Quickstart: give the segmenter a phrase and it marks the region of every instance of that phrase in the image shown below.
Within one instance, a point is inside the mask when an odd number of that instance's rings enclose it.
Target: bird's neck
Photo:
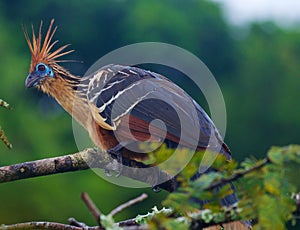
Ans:
[[[88,126],[87,125],[87,116],[89,112],[88,104],[85,96],[79,93],[76,89],[76,83],[70,83],[70,78],[67,80],[62,77],[58,77],[54,79],[50,79],[41,86],[41,90],[46,93],[55,98],[58,103],[73,117],[84,127]],[[76,77],[73,78],[76,79]]]

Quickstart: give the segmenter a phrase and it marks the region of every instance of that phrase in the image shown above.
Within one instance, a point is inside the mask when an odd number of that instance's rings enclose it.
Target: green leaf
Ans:
[[[117,226],[116,225],[114,220],[112,216],[110,215],[103,215],[103,213],[100,217],[100,221],[102,226],[107,230],[121,230],[123,229]]]
[[[148,212],[148,213],[144,215],[140,215],[136,216],[135,221],[139,224],[145,224],[155,216],[155,215],[162,214],[167,216],[173,213],[173,209],[163,207],[160,211],[155,205],[152,209],[152,212]]]
[[[284,159],[284,155],[282,151],[282,148],[276,147],[272,147],[269,151],[267,155],[270,161],[276,164],[281,165],[283,164]]]

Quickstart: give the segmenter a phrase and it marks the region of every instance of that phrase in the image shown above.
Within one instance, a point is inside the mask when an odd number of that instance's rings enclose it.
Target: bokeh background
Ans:
[[[47,26],[52,18],[56,19],[55,23],[59,28],[55,36],[63,44],[71,43],[76,52],[70,55],[70,59],[82,61],[63,65],[73,73],[81,75],[98,59],[108,52],[128,44],[150,41],[170,43],[186,49],[199,57],[209,68],[217,79],[225,98],[228,122],[225,140],[232,150],[235,159],[240,160],[250,156],[262,158],[271,145],[285,145],[299,142],[300,118],[299,100],[300,78],[300,23],[288,24],[267,20],[233,24],[218,1],[191,0],[187,1],[175,0],[123,0],[115,1],[111,0],[65,1],[55,0],[47,1],[22,0],[9,1],[0,1],[0,97],[10,103],[14,109],[10,111],[0,108],[0,124],[13,144],[14,148],[10,151],[0,142],[0,166],[4,165],[62,155],[78,151],[73,137],[71,117],[59,107],[55,101],[33,89],[27,90],[24,85],[30,62],[30,55],[22,31],[22,23],[30,27],[31,22],[37,29],[41,19]],[[105,181],[90,170],[82,171],[25,180],[10,183],[0,184],[0,224],[39,220],[56,221],[65,223],[68,217],[74,217],[91,225],[96,224],[80,198],[80,192],[87,191],[102,211],[107,213],[119,204],[145,191],[151,196],[148,200],[127,210],[116,216],[117,220],[133,217],[137,214],[143,214],[155,205],[160,206],[160,201],[166,196],[166,192],[154,193],[149,189],[132,189],[116,186]],[[167,76],[182,86],[197,100],[206,107],[199,92],[182,80],[171,76]]]

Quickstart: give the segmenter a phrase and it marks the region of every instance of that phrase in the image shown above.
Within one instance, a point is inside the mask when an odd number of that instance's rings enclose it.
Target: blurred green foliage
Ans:
[[[163,205],[169,209],[158,210],[154,208],[150,214],[136,216],[139,223],[147,223],[152,227],[149,229],[173,229],[176,224],[184,225],[181,229],[199,229],[199,226],[194,223],[198,221],[200,225],[209,223],[213,224],[230,222],[236,220],[257,220],[253,227],[254,230],[270,229],[279,230],[287,229],[287,222],[292,220],[296,223],[299,217],[294,215],[296,208],[296,203],[292,195],[300,190],[299,181],[295,183],[295,177],[294,173],[298,173],[300,164],[300,145],[292,145],[285,147],[274,147],[269,150],[265,159],[256,161],[248,158],[239,165],[233,160],[228,163],[224,156],[219,155],[211,167],[216,170],[205,174],[192,182],[190,179],[198,169],[192,165],[199,165],[205,153],[199,151],[191,161],[189,167],[180,172],[178,179],[181,183],[181,187],[170,195],[163,201]],[[220,205],[220,200],[233,192],[229,184],[224,185],[224,182],[229,180],[233,181],[237,188],[237,193],[240,200],[238,204],[230,207],[225,207]],[[210,200],[211,202],[204,204],[203,208],[200,212],[195,202],[196,198]],[[224,186],[220,189],[212,190],[212,185],[216,189],[216,184],[220,185],[221,181]],[[157,154],[164,153],[163,147]],[[194,171],[189,169],[194,167]]]
[[[9,102],[14,109],[10,111],[0,111],[0,123],[15,148],[10,151],[0,142],[0,164],[3,165],[66,154],[77,151],[72,130],[72,119],[52,99],[33,90],[25,90],[24,81],[27,75],[30,62],[30,56],[21,27],[23,23],[29,26],[31,22],[37,27],[42,19],[46,24],[54,17],[59,28],[55,37],[63,44],[71,43],[76,52],[70,55],[70,59],[82,61],[84,63],[67,63],[63,65],[74,73],[81,75],[97,60],[106,53],[122,46],[137,42],[156,41],[174,44],[186,49],[198,56],[209,68],[217,79],[224,94],[228,114],[226,140],[232,151],[235,159],[241,160],[252,154],[259,158],[272,145],[284,145],[298,142],[300,126],[299,91],[300,80],[299,76],[300,68],[298,61],[300,57],[300,31],[295,28],[281,28],[271,22],[255,23],[240,28],[232,27],[226,20],[219,5],[205,0],[174,1],[144,0],[115,0],[61,1],[57,0],[41,1],[4,0],[0,2],[0,66],[1,86],[0,97]],[[107,212],[121,203],[141,193],[142,189],[132,189],[115,186],[100,178],[91,171],[85,171],[20,181],[0,185],[0,223],[12,223],[36,220],[47,220],[65,222],[68,217],[73,216],[90,224],[94,223],[86,208],[80,200],[80,192],[87,191],[102,210]],[[160,203],[167,193],[154,194],[149,188],[150,199],[117,216],[116,219],[130,218]],[[205,103],[198,89],[175,77],[167,76],[184,88],[205,107]]]

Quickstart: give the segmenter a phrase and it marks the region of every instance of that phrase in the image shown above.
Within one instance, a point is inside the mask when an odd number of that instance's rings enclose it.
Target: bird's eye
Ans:
[[[38,71],[42,71],[41,72],[45,71],[46,67],[43,65],[41,64],[37,66]]]

